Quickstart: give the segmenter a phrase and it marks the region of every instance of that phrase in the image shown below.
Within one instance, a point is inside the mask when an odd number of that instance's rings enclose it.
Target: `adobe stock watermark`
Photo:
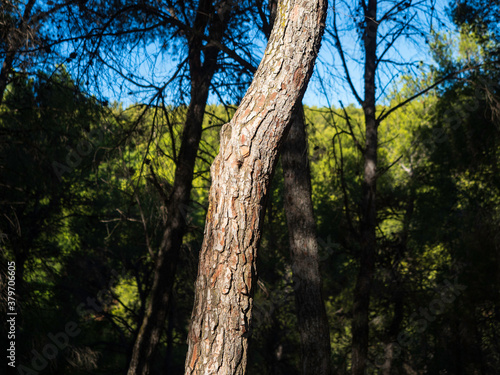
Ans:
[[[429,324],[436,320],[437,316],[441,314],[445,311],[446,306],[454,302],[467,288],[466,286],[458,283],[458,278],[456,277],[453,282],[447,279],[435,288],[437,295],[429,304],[427,307],[421,307],[409,317],[408,329],[411,327],[414,333],[421,334],[428,328]],[[397,358],[401,355],[404,348],[408,348],[415,339],[405,328],[398,333],[395,342],[392,343],[392,354],[388,355],[380,354],[374,361],[372,365],[378,368],[382,369],[388,366],[388,360],[390,356],[393,360]]]
[[[17,304],[16,293],[16,264],[13,260],[6,263],[8,267],[6,276],[7,288],[7,311],[6,315],[7,321],[9,328],[7,334],[8,345],[7,352],[8,366],[15,367],[16,359],[16,330],[17,328],[16,323],[17,313],[16,308]]]
[[[54,360],[64,350],[70,346],[70,340],[78,336],[82,331],[77,322],[73,321],[68,321],[62,330],[56,333],[47,333],[47,342],[41,350],[31,349],[32,358],[29,366],[22,364],[17,367],[17,372],[21,375],[37,375],[42,371],[46,369],[50,361]],[[110,271],[114,277],[110,281],[107,287],[100,290],[95,297],[87,297],[86,301],[79,304],[76,308],[76,312],[81,318],[86,319],[90,318],[93,314],[103,312],[106,306],[110,306],[113,300],[112,289],[116,280],[119,280],[124,274],[126,270],[122,270],[122,276],[115,270]]]
[[[80,140],[76,146],[77,149],[67,146],[68,152],[63,163],[56,161],[52,161],[52,168],[59,181],[62,181],[62,176],[66,173],[70,173],[81,164],[84,158],[88,156],[102,144],[104,140],[104,133],[102,128],[92,130],[86,134],[85,138]]]

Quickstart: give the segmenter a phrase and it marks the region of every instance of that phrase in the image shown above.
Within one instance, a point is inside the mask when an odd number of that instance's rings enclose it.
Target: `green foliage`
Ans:
[[[0,229],[5,235],[1,262],[16,259],[20,302],[20,364],[30,364],[32,349],[40,351],[49,342],[48,333],[63,331],[66,323],[74,320],[81,331],[49,365],[51,374],[111,374],[125,371],[134,337],[141,322],[152,283],[154,258],[162,238],[187,107],[133,105],[125,109],[117,102],[103,109],[95,99],[84,95],[62,66],[54,73],[29,80],[17,75],[0,110]],[[377,224],[378,247],[370,319],[370,373],[381,374],[389,344],[396,344],[392,373],[404,373],[408,368],[425,373],[494,373],[500,366],[498,341],[500,214],[498,72],[489,65],[454,79],[437,92],[429,92],[396,111],[380,124]],[[352,296],[358,267],[361,186],[364,112],[358,107],[339,108],[305,107],[314,205],[319,239],[324,298],[330,323],[332,358],[336,374],[348,374],[350,366]],[[283,199],[282,171],[279,163],[271,187],[258,263],[259,280],[254,298],[254,324],[250,349],[249,374],[300,374],[300,352]],[[189,227],[183,241],[172,302],[153,369],[157,372],[183,373],[187,336],[210,184],[210,166],[219,148],[219,128],[234,115],[234,107],[207,106],[189,206],[181,207]],[[487,61],[491,57],[483,42],[465,28],[459,40],[436,34],[435,55],[440,65],[431,76],[403,77],[401,87],[377,113],[383,113],[453,69]],[[439,311],[426,318],[424,312],[442,301]]]

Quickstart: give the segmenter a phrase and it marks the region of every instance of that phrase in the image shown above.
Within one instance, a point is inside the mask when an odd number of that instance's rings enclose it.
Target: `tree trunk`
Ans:
[[[284,0],[279,3],[276,21],[262,61],[248,90],[232,120],[222,128],[220,151],[211,168],[212,179],[203,245],[200,254],[200,259],[190,331],[188,336],[189,348],[186,360],[185,374],[246,374],[248,339],[251,332],[251,321],[257,250],[261,236],[262,219],[269,186],[280,144],[294,112],[299,104],[311,75],[319,47],[325,20],[327,5],[327,0]]]
[[[321,280],[319,271],[318,246],[316,235],[316,228],[311,197],[312,192],[305,128],[303,106],[299,105],[288,134],[284,142],[282,152],[282,164],[284,179],[285,208],[288,226],[291,257],[295,284],[294,288],[299,329],[301,337],[302,369],[302,374],[327,374],[331,373],[330,362],[330,342],[328,321],[321,292]],[[276,18],[277,0],[268,0],[269,16],[268,23],[264,22],[264,33],[269,37]]]
[[[301,342],[302,362],[302,374],[307,375],[330,374],[330,341],[328,321],[322,296],[319,266],[318,246],[311,194],[311,187],[310,172],[306,139],[303,107],[299,107],[283,146],[282,153],[282,164],[284,179],[284,204],[287,220],[289,235],[296,305]]]
[[[170,297],[175,278],[175,273],[182,241],[186,228],[186,224],[181,208],[189,204],[195,163],[202,131],[202,124],[212,78],[217,68],[217,58],[219,51],[216,47],[205,47],[204,62],[201,61],[201,52],[204,47],[202,43],[203,32],[209,23],[211,36],[214,40],[221,41],[225,26],[222,20],[227,21],[227,17],[217,16],[211,1],[203,0],[200,4],[194,24],[194,31],[188,42],[191,79],[191,98],[186,117],[176,168],[173,189],[168,202],[167,209],[168,215],[165,232],[157,256],[153,284],[146,312],[135,342],[127,375],[149,375],[149,366],[154,352],[159,341],[169,307]]]
[[[361,229],[360,267],[354,292],[352,329],[352,375],[364,375],[368,356],[369,334],[369,309],[371,286],[374,269],[376,249],[376,192],[377,170],[378,124],[376,119],[375,106],[376,100],[375,89],[377,33],[377,0],[369,0],[365,8],[365,28],[363,37],[365,53],[364,92],[363,110],[365,118],[366,134],[366,141],[364,153],[364,179],[362,184]]]

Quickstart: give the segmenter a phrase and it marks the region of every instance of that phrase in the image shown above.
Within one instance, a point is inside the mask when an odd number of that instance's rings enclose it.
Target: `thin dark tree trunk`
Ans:
[[[319,261],[318,246],[311,194],[311,181],[303,109],[302,105],[297,111],[286,139],[283,145],[281,156],[284,180],[284,205],[287,219],[294,283],[294,287],[299,329],[301,340],[302,364],[302,375],[326,375],[331,373],[330,362],[330,341],[328,321],[321,290],[321,278],[319,268]]]
[[[260,241],[266,199],[280,144],[295,111],[300,102],[312,72],[320,43],[328,4],[325,0],[281,0],[278,7],[277,18],[261,63],[250,87],[230,123],[224,125],[221,134],[220,151],[212,166],[212,185],[209,197],[209,205],[195,291],[195,297],[190,330],[188,337],[189,348],[186,360],[185,374],[220,374],[229,375],[246,373],[248,344],[251,328],[253,297],[253,285],[255,281],[257,249]]]
[[[298,109],[282,148],[282,164],[284,179],[285,202],[284,206],[287,218],[292,265],[295,284],[294,288],[299,328],[301,338],[302,374],[331,374],[330,359],[330,342],[328,321],[321,291],[321,279],[319,271],[318,246],[316,235],[316,227],[311,196],[312,191],[305,129],[303,106],[301,105]],[[269,0],[268,4],[269,12],[269,29],[264,28],[265,35],[269,37],[276,15],[278,0]]]
[[[136,339],[127,375],[149,375],[150,361],[160,339],[168,309],[183,237],[186,230],[186,223],[181,208],[189,204],[195,163],[201,137],[203,119],[209,93],[210,84],[217,68],[217,58],[219,51],[216,47],[205,47],[203,63],[201,56],[203,47],[202,38],[205,29],[209,23],[211,36],[214,40],[221,41],[224,31],[225,23],[221,20],[228,19],[221,14],[216,14],[212,1],[204,0],[200,2],[194,25],[194,30],[188,42],[191,79],[191,99],[186,116],[180,149],[177,162],[173,187],[167,206],[168,217],[164,234],[157,256],[152,287],[145,315]]]
[[[377,0],[368,0],[368,4],[364,4],[365,26],[363,39],[365,52],[364,95],[363,107],[366,130],[366,140],[364,152],[364,177],[362,185],[361,224],[361,245],[359,257],[359,271],[354,292],[352,331],[352,375],[364,375],[368,357],[369,335],[369,310],[371,287],[374,270],[376,250],[376,192],[377,170],[378,126],[375,110],[376,96],[375,78],[377,58],[376,54],[377,40]]]

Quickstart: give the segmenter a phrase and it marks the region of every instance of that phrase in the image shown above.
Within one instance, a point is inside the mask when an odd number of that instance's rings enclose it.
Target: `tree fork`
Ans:
[[[231,121],[222,127],[220,151],[211,167],[212,181],[209,198],[209,205],[195,291],[195,300],[188,339],[189,347],[185,368],[185,374],[246,374],[248,339],[250,335],[257,250],[261,238],[262,218],[271,178],[279,148],[296,108],[300,103],[311,75],[320,44],[326,15],[327,0],[284,0],[279,3],[276,20],[263,59],[245,96]]]

